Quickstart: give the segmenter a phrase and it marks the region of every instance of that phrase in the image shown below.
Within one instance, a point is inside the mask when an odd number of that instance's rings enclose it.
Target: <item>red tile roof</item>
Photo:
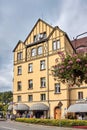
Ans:
[[[81,50],[82,51],[86,51],[87,53],[87,37],[82,37],[84,38],[76,39],[72,41],[71,42],[74,48],[76,48],[77,53],[78,52]]]

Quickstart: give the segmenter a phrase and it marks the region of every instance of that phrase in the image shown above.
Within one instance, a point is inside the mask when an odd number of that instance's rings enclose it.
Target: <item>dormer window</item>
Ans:
[[[35,35],[34,38],[34,42],[38,41],[38,35]]]
[[[34,36],[34,42],[37,42],[38,41],[46,38],[46,32],[42,33],[41,33]]]
[[[43,34],[44,40],[46,37],[46,32],[44,32]]]

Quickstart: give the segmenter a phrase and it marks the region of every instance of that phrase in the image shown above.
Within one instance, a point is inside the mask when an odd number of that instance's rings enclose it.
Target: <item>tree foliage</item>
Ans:
[[[8,107],[9,104],[13,102],[13,93],[10,91],[6,91],[8,92],[0,92],[0,111],[3,111],[5,113],[7,111]]]
[[[65,56],[64,52],[60,51],[59,53],[58,51],[59,58],[56,59],[56,65],[52,66],[52,70],[50,71],[52,71],[52,75],[53,75],[55,80],[61,81],[63,83],[68,83],[69,85],[73,85],[75,84],[79,86],[84,82],[87,83],[87,53],[83,54],[85,53],[73,54],[72,55],[66,54]],[[60,62],[59,60],[60,57]]]
[[[7,104],[13,101],[13,93],[10,91],[6,91],[8,92],[0,92],[0,102],[3,103]]]

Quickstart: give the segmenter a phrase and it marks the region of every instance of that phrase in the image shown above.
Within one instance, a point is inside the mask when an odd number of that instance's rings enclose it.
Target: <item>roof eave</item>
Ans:
[[[19,40],[17,44],[13,50],[14,53],[15,51],[15,50],[20,43],[23,43],[24,45],[23,41]]]

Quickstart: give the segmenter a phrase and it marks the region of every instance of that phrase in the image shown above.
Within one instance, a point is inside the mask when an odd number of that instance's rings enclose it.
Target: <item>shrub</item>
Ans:
[[[26,118],[16,118],[16,121],[21,122],[29,123],[36,124],[44,125],[48,125],[51,126],[49,125],[53,126],[66,127],[79,126],[87,126],[87,121],[85,120],[68,120],[64,119],[62,120],[48,119],[40,119]]]

